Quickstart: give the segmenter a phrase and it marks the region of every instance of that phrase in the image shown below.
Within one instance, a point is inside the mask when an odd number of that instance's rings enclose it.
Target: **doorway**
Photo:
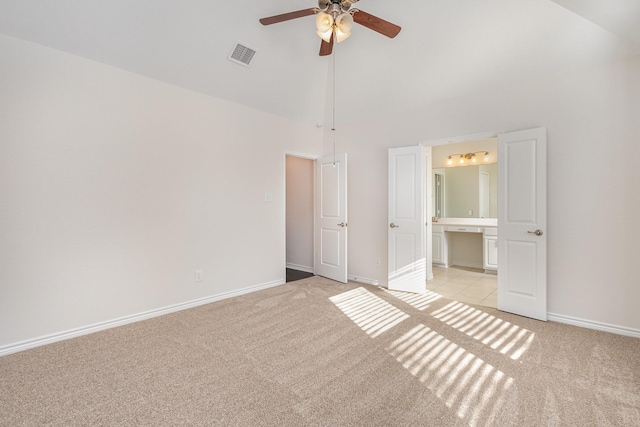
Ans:
[[[492,138],[497,135],[498,167],[498,193],[500,200],[497,219],[480,217],[470,218],[475,210],[468,204],[454,219],[442,221],[435,217],[426,224],[432,226],[434,236],[438,230],[444,234],[483,233],[483,266],[485,270],[492,269],[499,270],[497,291],[497,309],[541,320],[547,320],[547,297],[546,179],[546,127],[532,129],[505,133],[498,132],[483,136]],[[446,161],[451,166],[457,157],[459,164],[478,161],[477,156],[484,153],[464,150],[458,153],[449,153]],[[472,141],[480,137],[476,136],[429,142],[422,144],[433,148],[460,141]],[[440,251],[432,251],[441,256],[441,262],[448,268],[448,240],[445,236]],[[427,185],[427,199],[431,199],[433,190]],[[430,255],[426,263],[432,263],[433,259]],[[485,161],[490,153],[484,152]],[[434,238],[426,244],[433,245]],[[493,202],[490,197],[489,211]],[[486,201],[482,211],[486,212]],[[429,167],[428,176],[433,173]]]
[[[497,271],[488,262],[491,249],[495,249],[495,236],[497,232],[497,156],[497,134],[488,134],[430,143],[432,156],[432,185],[430,189],[433,209],[428,215],[433,218],[432,226],[433,280],[427,281],[427,290],[464,303],[497,308],[498,290]]]
[[[285,208],[286,228],[285,250],[286,270],[286,282],[294,281],[313,276],[314,270],[314,181],[315,159],[286,154],[285,159],[285,196],[286,204]]]

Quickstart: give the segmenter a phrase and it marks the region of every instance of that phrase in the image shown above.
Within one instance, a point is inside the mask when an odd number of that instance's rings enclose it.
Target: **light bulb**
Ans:
[[[477,155],[473,154],[471,160],[472,163],[476,163],[477,159],[476,161],[476,156]]]
[[[330,43],[332,37],[333,31],[331,28],[329,31],[323,32],[317,31],[318,36],[324,40],[325,42]]]
[[[337,17],[335,21],[336,33],[336,38],[338,43],[339,43],[347,38],[351,35],[351,31],[353,24],[353,17],[348,13],[342,13]]]
[[[338,43],[342,42],[343,41],[351,35],[351,33],[349,32],[347,33],[343,32],[338,28],[336,28],[336,39]]]
[[[328,31],[332,30],[334,22],[333,17],[329,14],[322,12],[316,16],[316,27],[319,33],[324,33]]]
[[[464,164],[464,159],[463,155],[460,155],[459,162],[460,164]]]
[[[447,165],[452,165],[453,161],[452,162],[452,157],[450,156],[448,156]]]
[[[485,162],[488,162],[489,160],[489,153],[487,152],[485,152],[484,159]]]
[[[351,14],[347,13],[343,13],[339,15],[335,21],[336,26],[342,31],[346,33],[350,33],[353,25],[353,18]]]

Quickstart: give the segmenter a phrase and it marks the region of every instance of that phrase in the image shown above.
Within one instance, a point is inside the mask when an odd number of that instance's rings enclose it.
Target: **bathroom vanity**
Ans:
[[[474,236],[469,235],[464,244],[467,250],[472,249],[482,252],[482,267],[486,273],[497,273],[498,265],[497,255],[498,249],[498,234],[497,219],[493,218],[441,218],[436,222],[432,223],[432,263],[437,266],[448,267],[454,263],[469,267],[481,267],[477,265],[464,265],[464,262],[455,262],[453,255],[456,249],[455,245],[461,240],[457,233],[470,233]],[[468,242],[473,242],[470,246]]]

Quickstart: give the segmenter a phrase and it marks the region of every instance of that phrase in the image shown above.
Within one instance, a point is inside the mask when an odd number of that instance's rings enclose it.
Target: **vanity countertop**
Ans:
[[[433,225],[439,225],[446,226],[450,225],[461,226],[489,227],[497,227],[497,218],[441,218],[436,222],[432,222]]]

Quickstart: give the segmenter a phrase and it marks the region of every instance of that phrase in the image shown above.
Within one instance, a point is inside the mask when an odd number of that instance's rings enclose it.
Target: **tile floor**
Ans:
[[[439,294],[443,297],[466,303],[473,304],[497,308],[497,275],[483,273],[481,269],[476,269],[454,266],[447,268],[437,267],[433,266],[434,279],[427,281],[427,289]]]

